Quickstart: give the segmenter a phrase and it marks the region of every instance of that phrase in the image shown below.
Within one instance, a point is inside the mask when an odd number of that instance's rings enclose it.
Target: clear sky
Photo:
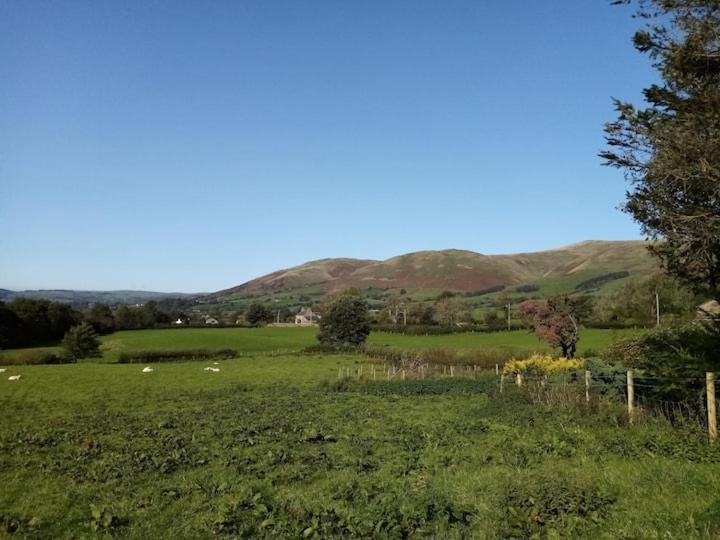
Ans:
[[[639,239],[639,227],[618,210],[627,187],[620,172],[601,166],[602,124],[614,118],[610,96],[639,101],[641,89],[656,78],[648,60],[631,48],[631,35],[639,24],[628,7],[611,7],[606,0],[330,1],[42,1],[0,0],[0,288],[138,289],[193,292],[223,289],[280,268],[324,257],[386,258],[415,250],[458,248],[493,254],[541,250],[589,239]]]

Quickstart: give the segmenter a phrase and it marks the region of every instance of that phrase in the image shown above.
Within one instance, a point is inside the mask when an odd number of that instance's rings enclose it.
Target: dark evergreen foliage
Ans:
[[[698,291],[716,298],[720,295],[720,38],[720,0],[619,0],[614,4],[636,4],[639,16],[647,22],[647,27],[634,35],[634,47],[651,58],[661,77],[661,83],[651,85],[643,91],[647,106],[641,108],[619,100],[615,101],[618,119],[605,127],[608,148],[600,153],[608,165],[623,169],[632,186],[624,208],[637,220],[648,237],[660,241],[651,248],[667,271]]]
[[[357,346],[365,342],[370,332],[370,326],[368,316],[368,305],[363,299],[355,295],[344,294],[326,303],[323,309],[318,338],[321,343],[340,347]]]

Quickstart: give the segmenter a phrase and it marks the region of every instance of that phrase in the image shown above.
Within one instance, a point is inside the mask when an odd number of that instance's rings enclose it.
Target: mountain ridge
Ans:
[[[208,295],[208,299],[220,299],[235,296],[274,293],[313,286],[329,294],[349,287],[389,289],[439,289],[460,292],[467,292],[525,284],[552,279],[565,279],[575,281],[615,272],[626,272],[628,276],[656,271],[659,267],[647,250],[648,242],[640,240],[588,240],[558,248],[543,251],[488,255],[468,250],[453,248],[442,250],[422,250],[392,257],[384,260],[345,258],[326,258],[310,261],[296,266],[278,270],[243,283]]]

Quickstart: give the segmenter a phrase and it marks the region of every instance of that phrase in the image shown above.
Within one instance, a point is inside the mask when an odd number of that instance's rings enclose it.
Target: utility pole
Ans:
[[[280,310],[278,310],[277,315],[277,322],[279,325],[280,321]]]
[[[660,310],[659,295],[657,289],[655,292],[656,313],[656,326],[660,328]]]
[[[507,328],[509,332],[511,329],[511,304],[508,303],[506,307],[507,307]]]

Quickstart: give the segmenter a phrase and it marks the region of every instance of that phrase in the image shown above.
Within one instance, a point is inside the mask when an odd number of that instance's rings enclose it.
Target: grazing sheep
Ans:
[[[5,373],[7,369],[5,368],[0,368],[0,373]]]
[[[219,368],[207,367],[203,369],[206,371],[217,372],[221,371],[220,370]]]
[[[16,381],[20,380],[21,376],[22,375],[13,375],[8,378],[9,381]]]
[[[219,362],[213,362],[214,365],[219,365]]]
[[[148,366],[141,371],[144,373],[151,373],[153,372],[153,368],[152,368]]]

